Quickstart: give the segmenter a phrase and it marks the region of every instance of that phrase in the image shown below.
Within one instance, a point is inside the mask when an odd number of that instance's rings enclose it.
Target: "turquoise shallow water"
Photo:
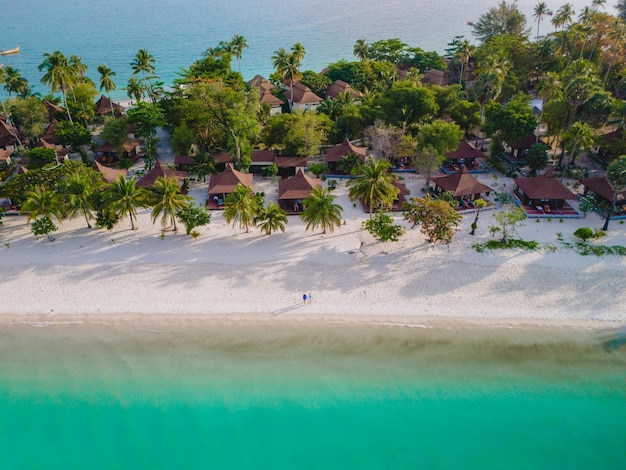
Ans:
[[[1,325],[0,338],[0,468],[370,468],[624,468],[626,464],[626,350],[605,350],[598,334],[564,331],[448,331],[376,326],[321,325],[280,322],[273,324],[208,324],[174,328],[155,325],[50,325],[41,328],[25,325]]]

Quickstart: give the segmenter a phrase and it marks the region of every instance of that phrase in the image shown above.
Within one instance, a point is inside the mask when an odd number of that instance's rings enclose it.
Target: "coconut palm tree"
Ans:
[[[27,214],[27,220],[30,221],[36,219],[40,216],[43,216],[50,220],[54,216],[60,221],[64,216],[63,208],[58,195],[54,192],[50,190],[44,190],[40,188],[37,188],[26,194],[26,199],[21,206],[21,212]]]
[[[69,217],[73,217],[79,213],[83,214],[88,228],[91,228],[90,220],[93,218],[92,212],[94,208],[93,205],[93,195],[94,189],[91,180],[83,174],[76,173],[69,176],[66,182],[61,196]]]
[[[225,199],[225,205],[224,216],[228,224],[232,221],[232,223],[239,222],[239,226],[248,233],[250,226],[254,226],[254,218],[258,215],[261,204],[258,197],[252,191],[250,187],[244,186],[239,183],[235,188],[234,192],[227,195]]]
[[[133,71],[133,75],[137,75],[141,73],[145,81],[146,78],[146,74],[150,74],[154,73],[155,69],[155,61],[154,56],[149,53],[146,49],[139,49],[133,60],[130,65]]]
[[[462,83],[464,68],[466,68],[472,55],[474,47],[470,45],[469,41],[465,38],[459,45],[456,51],[456,54],[460,60],[461,64],[461,68],[460,72],[459,83],[460,85]]]
[[[80,77],[81,80],[87,71],[87,66],[82,62],[82,58],[77,55],[71,55],[69,61],[70,66],[75,76]]]
[[[67,90],[71,88],[75,82],[75,74],[68,59],[60,51],[56,51],[51,54],[46,52],[43,57],[45,58],[38,67],[38,71],[47,71],[40,80],[43,84],[48,85],[53,93],[61,91],[68,118],[72,122],[72,118],[67,103]]]
[[[241,62],[242,54],[244,49],[249,47],[245,38],[239,34],[235,34],[231,41],[233,53],[236,58],[238,62],[238,68],[241,75]]]
[[[101,91],[105,91],[109,99],[111,107],[111,114],[114,114],[112,103],[110,96],[110,92],[116,90],[116,85],[112,77],[116,76],[116,73],[105,64],[100,64],[97,68],[97,70],[100,75],[99,87]]]
[[[559,28],[563,28],[567,25],[571,24],[574,14],[574,10],[572,4],[568,3],[559,8],[553,17],[551,22],[556,31]]]
[[[365,40],[366,39],[357,39],[353,49],[353,54],[361,61],[366,61],[369,57],[369,47]]]
[[[144,95],[145,88],[135,77],[131,77],[128,81],[127,88],[126,86],[127,95],[131,100],[135,99],[137,103],[141,102]]]
[[[539,38],[539,32],[540,24],[543,18],[551,14],[552,13],[549,9],[546,3],[542,1],[535,6],[533,15],[536,19],[537,23],[537,27],[536,42]]]
[[[263,233],[270,235],[274,232],[279,231],[284,232],[288,220],[287,217],[286,212],[273,202],[270,202],[268,206],[264,208],[260,208],[259,212],[254,219],[254,223],[258,226]]]
[[[594,145],[596,136],[593,128],[586,122],[577,121],[570,126],[564,134],[563,138],[569,151],[570,159],[568,165],[574,165],[576,157],[581,153],[588,152]]]
[[[173,231],[177,233],[176,218],[177,212],[186,208],[192,202],[192,198],[186,195],[181,194],[178,180],[174,177],[160,177],[156,179],[151,196],[153,209],[151,213],[153,223],[161,216],[161,225],[165,228],[168,223],[173,227]]]
[[[27,79],[22,76],[19,70],[11,66],[6,66],[8,67],[0,69],[4,76],[0,83],[4,83],[4,88],[10,96],[15,93],[21,96],[28,96],[30,93],[30,88]]]
[[[607,168],[606,177],[615,194],[612,203],[607,212],[607,216],[602,230],[606,231],[608,228],[612,210],[617,203],[619,193],[620,193],[626,190],[626,155],[622,155],[609,164]]]
[[[112,213],[119,217],[126,215],[130,218],[132,230],[136,230],[135,221],[137,218],[137,208],[148,207],[148,197],[149,195],[145,189],[136,187],[134,177],[127,181],[124,176],[120,175],[119,179],[112,183],[105,192],[105,203]]]
[[[318,227],[322,228],[324,234],[328,231],[333,232],[335,228],[340,227],[341,221],[342,207],[334,202],[335,196],[322,187],[317,187],[312,190],[310,196],[302,201],[305,208],[300,214],[301,219],[306,223],[306,232],[309,228],[314,229]]]
[[[399,192],[399,188],[393,184],[394,179],[394,175],[390,173],[391,164],[384,159],[375,159],[370,157],[364,164],[357,167],[353,170],[353,175],[357,176],[349,180],[346,185],[349,189],[349,198],[353,201],[362,200],[365,204],[369,206],[369,216],[371,219],[375,207],[387,208],[391,207]]]

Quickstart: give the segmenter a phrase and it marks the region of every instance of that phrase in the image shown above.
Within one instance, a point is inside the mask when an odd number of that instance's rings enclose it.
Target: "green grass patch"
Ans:
[[[592,245],[582,242],[577,242],[574,248],[579,255],[586,256],[593,255],[598,257],[602,256],[613,255],[622,256],[626,256],[626,247],[620,246]]]
[[[471,246],[477,251],[481,253],[488,249],[490,250],[503,249],[521,249],[523,250],[534,251],[539,249],[543,247],[537,242],[532,240],[531,241],[527,241],[519,239],[510,239],[506,242],[499,240],[490,240],[483,244],[475,244]]]

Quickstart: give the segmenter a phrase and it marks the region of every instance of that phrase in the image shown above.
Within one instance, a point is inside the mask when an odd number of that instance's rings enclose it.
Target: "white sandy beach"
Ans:
[[[582,256],[567,248],[534,252],[512,250],[477,253],[470,244],[488,240],[492,212],[482,212],[476,237],[469,235],[473,214],[465,216],[452,245],[429,245],[416,227],[395,243],[379,243],[359,227],[366,215],[348,200],[343,182],[336,192],[337,202],[344,207],[345,224],[332,234],[306,233],[299,217],[290,217],[286,232],[266,236],[253,229],[247,234],[226,224],[220,212],[213,213],[212,222],[197,239],[168,231],[162,239],[159,225],[152,225],[148,210],[140,212],[139,229],[131,232],[129,219],[124,219],[113,230],[87,229],[82,218],[59,224],[55,242],[33,236],[24,216],[5,216],[0,232],[0,261],[3,296],[0,311],[6,321],[14,315],[33,314],[48,317],[70,315],[184,314],[239,315],[262,318],[291,317],[369,319],[424,319],[488,321],[502,324],[535,323],[545,320],[559,324],[593,325],[626,321],[626,258],[615,256]],[[575,241],[572,232],[580,226],[601,227],[602,219],[592,213],[585,219],[527,220],[520,232],[521,237],[559,246],[556,233],[561,231],[566,241]],[[626,246],[626,227],[613,220],[608,235],[596,243]],[[275,197],[276,185],[266,180],[254,185],[256,190],[266,190],[267,199]],[[408,176],[406,182],[412,194],[419,194],[424,182],[416,176]],[[193,186],[190,194],[203,204],[206,185]],[[313,295],[312,303],[303,304],[302,294]]]

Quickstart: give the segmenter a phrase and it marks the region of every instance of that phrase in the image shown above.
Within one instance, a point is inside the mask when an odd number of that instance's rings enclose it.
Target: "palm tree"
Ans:
[[[612,190],[614,191],[614,197],[612,204],[607,212],[607,217],[602,230],[607,231],[613,207],[617,204],[618,199],[618,195],[626,189],[626,155],[622,155],[609,164],[607,168],[606,177]]]
[[[84,216],[88,228],[92,228],[89,220],[93,218],[92,212],[93,208],[93,189],[92,182],[83,174],[75,173],[70,176],[66,182],[62,195],[69,217],[73,217],[81,211]]]
[[[477,223],[479,216],[480,213],[483,208],[486,207],[487,203],[484,199],[478,199],[474,202],[474,206],[476,209],[476,215],[474,221],[471,225],[471,229],[472,229],[470,233],[471,235],[475,235],[475,231],[477,227]]]
[[[82,62],[82,58],[76,55],[71,55],[69,61],[70,66],[74,73],[74,75],[80,77],[82,80],[87,70],[87,66]]]
[[[72,87],[75,81],[75,74],[67,58],[58,50],[53,53],[45,53],[43,62],[38,67],[39,71],[46,71],[41,80],[43,84],[50,86],[51,91],[55,93],[60,90],[62,94],[64,103],[70,122],[73,122],[67,103],[67,90]]]
[[[559,8],[551,21],[555,29],[562,28],[572,23],[572,21],[574,14],[574,10],[572,4],[568,3]]]
[[[137,103],[141,102],[144,95],[144,87],[135,77],[131,77],[128,81],[127,88],[126,86],[127,95],[131,100],[135,99]]]
[[[459,84],[463,83],[462,82],[464,69],[468,64],[472,54],[474,48],[472,47],[467,39],[464,39],[459,45],[456,51],[456,54],[459,58],[461,62],[461,67],[459,80]]]
[[[206,181],[206,176],[209,175],[217,174],[216,163],[215,159],[211,156],[205,151],[201,151],[196,155],[192,157],[194,164],[191,170],[193,174],[195,174],[197,178],[202,178],[204,183]]]
[[[570,127],[564,134],[564,140],[569,144],[567,146],[569,150],[570,158],[568,165],[573,165],[577,156],[581,153],[588,152],[593,146],[595,142],[595,133],[592,127],[586,122],[577,121],[573,124]]]
[[[26,199],[21,206],[21,211],[27,215],[27,219],[28,221],[36,219],[40,216],[43,216],[51,220],[52,215],[60,221],[64,216],[62,205],[60,203],[59,196],[54,192],[50,190],[44,190],[40,188],[37,188],[26,194]]]
[[[540,25],[542,18],[549,15],[552,13],[549,9],[546,3],[542,1],[535,6],[533,15],[536,19],[537,23],[537,30],[536,39],[538,42]]]
[[[102,64],[97,67],[97,70],[100,75],[99,87],[101,91],[105,91],[109,99],[111,107],[111,114],[114,114],[112,103],[110,96],[110,92],[116,90],[116,85],[112,77],[116,76],[116,73],[105,64]]]
[[[266,208],[261,208],[254,220],[255,225],[258,225],[261,231],[266,234],[269,235],[279,230],[284,233],[287,222],[287,217],[286,212],[273,202],[270,202]]]
[[[136,230],[134,222],[137,218],[137,208],[147,207],[147,203],[148,195],[147,191],[142,188],[137,188],[135,179],[126,180],[124,176],[120,175],[119,179],[111,184],[105,193],[105,198],[106,204],[116,216],[121,217],[128,214],[131,222],[131,229]]]
[[[249,47],[245,38],[239,34],[235,34],[231,41],[233,53],[236,58],[237,58],[238,64],[239,73],[241,74],[241,60],[242,54],[244,49]]]
[[[6,68],[0,69],[4,74],[4,78],[1,82],[4,84],[4,88],[11,97],[11,93],[15,93],[21,96],[28,96],[30,93],[30,88],[27,79],[22,76],[19,70],[11,66],[7,66]]]
[[[192,200],[191,197],[181,194],[178,180],[174,177],[160,177],[156,179],[151,197],[153,209],[151,213],[153,224],[157,218],[161,217],[161,225],[165,228],[168,223],[173,227],[173,231],[177,232],[176,219],[176,213],[188,207]]]
[[[369,47],[365,40],[366,39],[357,39],[353,49],[353,54],[361,61],[366,61],[369,57]]]
[[[228,224],[232,221],[232,223],[239,222],[239,226],[248,233],[250,226],[254,226],[254,219],[258,214],[260,206],[259,199],[251,190],[250,188],[239,183],[235,188],[234,192],[227,195],[225,199],[225,205],[224,216]]]
[[[341,222],[342,207],[334,202],[335,196],[320,186],[312,190],[310,196],[303,200],[303,204],[306,208],[300,214],[301,219],[308,224],[306,226],[306,231],[320,227],[325,235],[328,229],[331,233],[336,228],[340,226]]]
[[[146,74],[150,74],[154,73],[155,69],[155,61],[154,56],[149,53],[146,49],[139,49],[133,60],[130,65],[133,71],[133,75],[142,74],[144,81],[146,78]]]
[[[353,202],[360,199],[369,206],[369,216],[371,219],[375,207],[387,208],[391,207],[399,192],[398,187],[393,184],[394,176],[389,171],[392,165],[387,161],[383,159],[375,159],[370,157],[364,164],[357,167],[353,172],[357,176],[346,183],[349,188],[349,197]]]

